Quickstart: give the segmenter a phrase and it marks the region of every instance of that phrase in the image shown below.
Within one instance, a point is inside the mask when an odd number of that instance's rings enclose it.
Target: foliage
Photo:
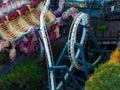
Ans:
[[[117,47],[116,50],[113,52],[112,53],[110,57],[109,63],[116,63],[114,64],[120,63],[120,52]]]
[[[43,84],[43,68],[39,65],[38,60],[37,60],[33,62],[29,60],[25,59],[24,61],[16,66],[13,71],[8,74],[4,76],[0,79],[0,90],[40,90],[42,88]]]
[[[96,26],[96,29],[99,30],[106,30],[107,28],[107,26],[105,25],[100,24]]]
[[[90,77],[88,81],[86,81],[86,86],[87,90],[119,90],[120,88],[120,65],[118,64],[108,63],[106,63],[99,66],[99,67],[95,69],[95,73]]]

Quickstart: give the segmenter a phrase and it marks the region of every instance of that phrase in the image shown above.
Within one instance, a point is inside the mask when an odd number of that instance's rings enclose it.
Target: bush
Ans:
[[[109,63],[113,63],[116,64],[120,63],[120,52],[117,47],[116,50],[113,52],[112,53],[110,57]]]
[[[89,79],[89,80],[86,81],[86,86],[87,90],[120,90],[120,65],[118,64],[108,63],[104,63],[106,64],[100,65],[97,69],[96,67],[95,72]]]
[[[107,28],[107,26],[105,25],[100,24],[96,26],[96,29],[99,30],[106,30]]]
[[[13,71],[8,74],[4,76],[0,79],[0,90],[41,90],[41,89],[43,86],[43,81],[44,83],[43,78],[43,68],[41,67],[40,66],[38,62],[37,60],[37,62],[35,61],[33,62],[28,60],[24,60],[24,61],[16,66]]]

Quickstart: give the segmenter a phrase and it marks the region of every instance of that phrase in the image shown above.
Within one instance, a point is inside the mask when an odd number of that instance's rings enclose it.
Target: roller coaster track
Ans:
[[[51,49],[50,43],[46,29],[45,22],[44,23],[45,19],[44,21],[45,14],[47,10],[50,3],[50,0],[48,0],[46,1],[40,16],[40,27],[42,36],[45,49],[46,53],[46,55],[48,62],[48,67],[49,81],[49,90],[55,90],[54,78],[54,74],[53,71],[50,71],[49,68],[50,67],[54,66],[53,65],[53,57]]]
[[[75,68],[79,70],[81,70],[81,64],[76,60],[81,57],[82,57],[81,51],[82,52],[80,48],[76,48],[76,44],[77,44],[81,45],[84,50],[85,46],[85,45],[87,41],[88,33],[90,33],[89,28],[89,16],[86,14],[81,12],[79,13],[75,16],[75,17],[71,26],[68,38],[68,44],[67,42],[68,46],[68,54],[70,61],[71,62],[69,66],[66,65],[68,70],[68,71],[72,73],[73,72]],[[45,25],[44,18],[45,13],[48,7],[50,1],[48,0],[47,1],[44,7],[40,17],[40,23],[41,27],[40,27],[42,35],[44,45],[46,53],[47,60],[48,72],[48,76],[49,82],[48,80],[49,86],[49,90],[61,90],[62,84],[63,86],[63,82],[61,79],[61,81],[56,83],[55,81],[56,77],[54,73],[55,73],[53,69],[50,68],[53,67],[54,67],[53,62],[53,57],[50,43],[47,32]],[[69,73],[67,73],[69,72],[65,73],[64,77],[63,77],[65,81],[68,81],[69,79]],[[99,55],[95,61],[94,61],[93,65],[95,65],[100,60],[102,56]],[[81,35],[76,35],[79,33],[81,33]],[[97,42],[93,44],[95,44],[98,42],[95,40],[93,41]],[[83,28],[79,28],[80,25]],[[99,46],[98,47],[98,48],[101,53]],[[87,66],[83,67],[86,68],[86,67]],[[88,76],[87,73],[86,76]],[[82,32],[77,32],[80,31]],[[95,38],[94,36],[93,38]],[[56,65],[55,67],[57,67]]]
[[[86,25],[84,26],[89,26],[89,18],[87,14],[81,12],[79,13],[75,16],[75,17],[71,26],[69,35],[68,40],[68,51],[71,63],[70,67],[69,68],[70,73],[72,71],[74,67],[78,69],[80,69],[80,65],[77,63],[76,58],[78,58],[79,54],[80,54],[80,50],[79,49],[76,51],[75,51],[76,35],[78,27],[79,24]],[[49,89],[52,90],[58,90],[60,89],[62,85],[62,81],[56,85],[56,88],[55,85],[54,78],[55,78],[53,70],[49,70],[49,68],[53,66],[53,57],[50,44],[48,37],[48,36],[45,25],[44,18],[45,13],[49,5],[50,1],[51,0],[47,0],[41,14],[40,19],[40,25],[41,25],[40,27],[41,31],[44,44],[46,53],[46,56],[48,61],[47,65],[48,63],[48,67],[49,81]],[[80,35],[81,38],[79,42],[82,46],[84,46],[87,38],[87,30],[88,32],[87,28],[83,28],[82,33],[81,37]],[[64,78],[66,81],[69,76],[67,72],[64,77]]]
[[[78,13],[71,26],[69,35],[68,40],[68,51],[71,62],[77,69],[80,69],[80,65],[77,63],[76,59],[76,57],[77,59],[80,54],[80,50],[79,48],[76,52],[75,49],[75,43],[78,41],[76,41],[78,25],[81,24],[87,26],[89,26],[89,16],[86,14],[81,12],[79,13]],[[87,31],[88,32],[87,28],[83,28],[83,32],[82,33],[81,38],[78,43],[82,45],[83,46],[84,46],[87,38],[88,33],[87,35]]]
[[[76,41],[75,42],[76,38],[76,35],[79,23],[80,24],[89,26],[89,16],[86,14],[81,12],[77,14],[74,19],[71,25],[69,34],[68,39],[68,52],[71,63],[71,64],[68,69],[69,69],[70,72],[73,72],[74,71],[74,67],[78,69],[80,69],[80,67],[79,63],[77,63],[76,59],[76,57],[77,59],[80,54],[80,50],[77,50],[77,52],[75,52],[75,49],[74,49]],[[86,28],[83,28],[82,32],[83,31],[81,36],[81,40],[78,42],[83,46],[84,46],[87,40],[88,33],[87,35],[88,30]],[[60,90],[60,89],[62,86],[62,80],[61,82],[57,84],[56,90]],[[67,81],[69,77],[68,73],[66,73],[64,77],[64,80]]]

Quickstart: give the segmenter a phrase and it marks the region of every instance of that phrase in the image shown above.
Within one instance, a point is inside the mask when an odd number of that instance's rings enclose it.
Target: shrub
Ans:
[[[107,26],[105,25],[100,24],[96,26],[96,29],[99,30],[106,30],[107,28]]]
[[[90,79],[86,81],[86,86],[87,90],[119,90],[120,88],[120,65],[118,64],[108,63],[106,63],[99,66],[99,67],[95,69],[95,73],[89,78]]]
[[[37,60],[37,62],[35,61],[33,62],[29,60],[24,60],[24,61],[16,66],[13,71],[8,74],[4,76],[0,79],[0,90],[41,90],[41,89],[43,86],[43,68],[41,67],[40,66],[38,62]]]
[[[113,52],[112,53],[110,57],[109,63],[113,63],[117,64],[120,63],[120,52],[117,47],[116,50]]]

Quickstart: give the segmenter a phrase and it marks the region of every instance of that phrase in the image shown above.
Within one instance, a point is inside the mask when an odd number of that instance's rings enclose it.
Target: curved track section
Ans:
[[[69,71],[72,72],[74,71],[74,67],[77,67],[75,68],[80,69],[80,67],[76,60],[74,59],[77,58],[78,58],[80,54],[80,50],[75,51],[74,48],[75,48],[76,38],[78,26],[80,24],[84,25],[88,25],[89,27],[89,16],[87,14],[83,13],[81,13],[81,12],[77,14],[74,19],[71,25],[71,26],[68,39],[68,52],[70,59],[71,63],[72,62],[70,66],[69,64]],[[85,45],[88,34],[87,33],[88,30],[85,28],[83,28],[80,38],[81,36],[81,39],[79,41],[80,44]],[[60,90],[62,86],[62,80],[61,82],[57,84],[56,90]],[[67,81],[69,77],[68,73],[66,73],[64,77],[64,80]]]
[[[49,68],[53,66],[53,57],[51,49],[50,43],[46,29],[45,23],[45,19],[43,18],[45,18],[45,14],[47,10],[50,3],[50,0],[47,0],[45,3],[45,5],[42,10],[40,17],[40,27],[43,41],[45,49],[46,56],[47,58],[48,70],[48,74],[49,78],[48,76],[49,82],[49,90],[55,90],[54,77],[54,72],[49,69]]]
[[[78,30],[78,28],[79,24],[87,26],[89,26],[89,16],[87,14],[80,12],[80,14],[79,12],[74,20],[73,24],[71,26],[69,35],[68,40],[68,44],[69,42],[68,47],[68,51],[71,63],[73,64],[75,68],[80,69],[81,66],[79,64],[76,60],[77,57],[78,59],[78,55],[79,56],[81,51],[79,50],[81,49],[76,49],[75,47],[75,43],[78,43],[82,45],[83,47],[86,41],[87,36],[88,36],[87,32],[88,32],[87,28],[83,27],[82,30],[81,34],[82,32],[81,36],[80,34],[79,36],[76,34],[81,32],[77,32]],[[77,36],[79,37],[77,39]]]
[[[75,66],[78,70],[80,67],[78,62],[77,64],[77,60],[76,62],[75,58],[78,58],[80,54],[80,50],[79,49],[77,50],[73,49],[75,48],[75,44],[77,41],[77,32],[79,24],[85,25],[89,25],[89,18],[87,14],[83,13],[78,13],[75,17],[71,26],[71,27],[68,40],[68,49],[70,60],[73,63],[71,64],[70,62],[69,71],[72,72]],[[55,78],[53,70],[50,70],[49,68],[53,66],[53,61],[51,49],[50,44],[47,37],[47,33],[45,29],[46,29],[44,20],[44,16],[47,9],[49,5],[50,1],[51,0],[47,0],[45,5],[42,11],[40,18],[40,23],[41,27],[40,27],[42,35],[44,45],[46,53],[46,55],[48,63],[47,62],[48,66],[48,75],[49,81],[48,80],[49,84],[49,90],[60,90],[62,86],[62,81],[61,81],[55,85],[55,81],[54,80]],[[81,38],[78,43],[79,43],[84,46],[86,40],[87,34],[87,29],[85,28],[84,27],[81,34],[83,35],[80,36]],[[64,77],[65,82],[67,80],[69,76],[67,72]]]

